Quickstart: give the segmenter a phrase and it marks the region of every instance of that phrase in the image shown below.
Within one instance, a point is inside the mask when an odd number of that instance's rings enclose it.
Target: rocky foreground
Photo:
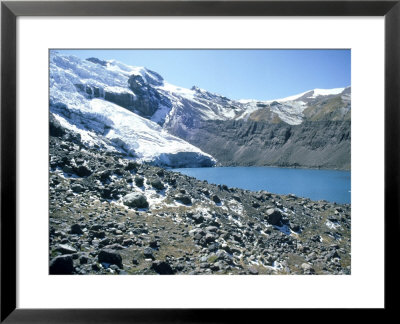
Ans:
[[[84,147],[78,138],[68,135],[50,137],[49,214],[50,274],[266,274],[350,274],[351,247],[350,234],[351,222],[349,205],[340,205],[323,201],[313,201],[291,195],[277,195],[263,191],[255,192],[210,184],[175,172],[125,159],[120,155]]]

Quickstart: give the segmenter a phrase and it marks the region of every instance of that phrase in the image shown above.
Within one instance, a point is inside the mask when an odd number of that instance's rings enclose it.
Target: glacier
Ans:
[[[50,111],[62,126],[80,135],[82,142],[91,147],[100,147],[113,151],[118,151],[139,161],[164,166],[188,167],[211,166],[215,165],[216,161],[213,157],[194,146],[179,138],[170,134],[154,121],[144,118],[133,112],[105,99],[105,93],[129,94],[134,102],[137,95],[127,87],[129,76],[134,75],[139,75],[148,80],[155,82],[159,81],[156,74],[149,73],[147,69],[130,67],[114,61],[108,62],[106,66],[71,56],[61,55],[55,52],[51,52],[50,59],[50,86],[49,101]]]

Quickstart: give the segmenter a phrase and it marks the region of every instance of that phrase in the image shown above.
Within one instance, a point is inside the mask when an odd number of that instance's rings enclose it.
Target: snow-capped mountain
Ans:
[[[80,134],[83,141],[90,145],[96,145],[111,150],[117,150],[143,161],[172,166],[204,166],[213,165],[216,161],[209,153],[220,160],[221,142],[216,149],[215,130],[221,127],[226,131],[232,129],[226,134],[229,140],[236,141],[241,138],[242,145],[248,145],[248,140],[243,137],[255,133],[253,123],[261,123],[280,128],[299,125],[309,122],[350,121],[351,111],[351,88],[315,89],[285,98],[264,101],[254,100],[233,100],[194,86],[189,89],[170,84],[159,74],[144,67],[129,66],[114,60],[104,61],[94,58],[83,60],[73,56],[63,55],[53,51],[50,56],[50,110],[61,125]],[[286,130],[272,132],[267,138],[276,143],[276,134],[287,134]],[[239,135],[235,133],[235,124],[244,130]],[[283,145],[291,138],[285,135]],[[226,156],[231,155],[222,153],[222,164]],[[229,151],[229,147],[222,148]],[[320,140],[326,143],[327,139]]]
[[[62,126],[80,134],[82,141],[90,146],[97,146],[112,150],[120,151],[141,161],[145,161],[160,165],[189,166],[210,166],[216,163],[213,158],[196,147],[166,132],[157,123],[140,116],[134,112],[153,114],[154,100],[159,104],[160,97],[155,93],[144,98],[139,91],[135,93],[127,85],[131,82],[144,82],[157,85],[158,75],[143,68],[131,68],[114,61],[106,63],[95,59],[85,61],[72,56],[64,56],[53,52],[50,58],[50,111]],[[138,102],[140,111],[134,110]]]
[[[308,108],[310,111],[312,107],[324,105],[335,97],[337,104],[331,108],[342,110],[342,115],[338,118],[344,119],[345,114],[350,113],[351,104],[350,95],[351,91],[351,87],[344,87],[346,88],[322,89],[314,89],[295,95],[284,98],[265,101],[247,100],[240,100],[240,102],[247,105],[247,109],[239,118],[259,120],[262,115],[265,120],[265,113],[268,112],[271,114],[270,121],[274,118],[278,121],[283,121],[291,125],[298,125],[309,118]]]

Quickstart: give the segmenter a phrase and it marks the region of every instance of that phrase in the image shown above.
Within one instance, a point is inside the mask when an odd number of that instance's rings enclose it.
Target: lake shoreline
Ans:
[[[254,166],[250,167],[223,167],[201,168],[182,168],[168,169],[174,172],[178,172],[217,185],[226,185],[232,187],[248,190],[255,192],[261,190],[283,195],[294,194],[300,197],[309,198],[314,201],[325,200],[332,202],[351,204],[351,172],[342,170],[326,170],[272,167],[263,167]]]
[[[214,165],[216,166],[208,167],[201,167],[204,168],[219,168],[230,167],[234,168],[245,167],[273,168],[295,169],[316,170],[323,170],[342,171],[351,172],[351,169],[333,168],[327,168],[323,167],[319,168],[303,166],[290,166],[270,165]],[[162,167],[168,170],[179,169],[182,167]],[[190,167],[186,167],[187,169],[192,168]],[[195,167],[193,168],[197,168],[199,167]]]

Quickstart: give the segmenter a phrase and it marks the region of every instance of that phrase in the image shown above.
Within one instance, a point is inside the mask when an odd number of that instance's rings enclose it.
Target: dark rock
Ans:
[[[107,66],[107,62],[94,57],[89,57],[91,58],[87,58],[86,60],[91,62],[97,64],[104,66]]]
[[[212,199],[216,204],[221,203],[221,202],[220,198],[216,195],[214,195],[213,194]]]
[[[156,180],[152,180],[151,183],[152,187],[153,187],[158,190],[162,190],[166,188],[165,187],[163,183],[158,179],[154,179]]]
[[[134,179],[134,181],[136,185],[136,186],[141,187],[144,185],[144,178],[139,176],[136,176]]]
[[[106,246],[110,244],[111,242],[110,238],[103,238],[99,243],[99,248],[105,247]]]
[[[101,263],[105,263],[114,264],[122,268],[122,258],[120,254],[113,250],[107,249],[102,249],[99,254],[98,257],[98,262]]]
[[[100,190],[100,194],[103,198],[108,199],[112,198],[111,197],[112,191],[110,188],[104,188]]]
[[[163,261],[157,260],[152,263],[152,269],[159,274],[163,275],[167,275],[174,274],[174,272],[170,265],[165,261]]]
[[[131,193],[125,196],[124,195],[123,201],[124,205],[134,208],[147,208],[150,206],[149,205],[146,198],[143,194],[137,193]]]
[[[49,115],[49,120],[50,136],[61,137],[66,133],[65,129],[63,128],[59,122],[54,116],[51,112]]]
[[[89,232],[92,237],[100,238],[101,239],[105,238],[106,234],[104,231],[91,231]]]
[[[81,265],[83,264],[87,264],[89,260],[89,258],[87,256],[83,255],[81,256],[80,256],[79,260]]]
[[[50,269],[49,267],[50,274],[58,274],[56,275],[65,274],[72,274],[74,270],[72,257],[69,255],[65,255],[67,256],[58,256],[51,260],[50,265]]]
[[[162,98],[159,92],[145,82],[141,75],[131,75],[128,81],[128,85],[131,90],[135,93],[136,97],[134,104],[135,104],[135,109],[143,116],[152,116],[158,108],[163,98],[164,104],[169,105],[169,100],[165,97]]]
[[[122,245],[128,247],[126,246],[130,246],[134,244],[134,241],[131,239],[125,239],[127,240],[123,240]]]
[[[130,109],[134,106],[135,101],[135,97],[130,93],[116,93],[108,91],[105,91],[104,98],[106,100],[114,103],[125,108]]]
[[[209,243],[214,242],[216,239],[216,235],[212,233],[207,233],[205,237],[206,242]]]
[[[130,160],[126,166],[125,165],[125,170],[130,171],[136,171],[138,167],[138,164],[135,162],[131,161]]]
[[[83,234],[83,232],[80,225],[78,224],[73,224],[70,229],[70,233],[73,234]]]
[[[154,249],[156,249],[160,246],[160,242],[156,240],[152,240],[151,242],[150,240],[149,246]]]
[[[98,224],[94,224],[89,228],[94,231],[98,231],[102,229],[103,227],[102,225]]]
[[[178,194],[173,198],[176,200],[186,205],[190,205],[192,202],[191,198],[190,197],[190,196],[182,194]]]
[[[299,232],[300,230],[300,226],[296,224],[291,224],[291,229],[295,232]]]
[[[92,174],[92,172],[87,166],[81,165],[77,168],[76,169],[76,174],[81,177],[86,177]]]
[[[109,170],[104,170],[106,171],[99,172],[98,175],[101,181],[104,182],[109,179],[109,178],[111,175],[111,171]]]
[[[271,208],[266,211],[266,218],[269,224],[270,223],[272,225],[278,225],[280,222],[282,218],[282,214],[281,213],[278,209]]]
[[[200,214],[194,214],[192,217],[192,218],[196,224],[198,224],[203,223],[204,219],[204,217]]]
[[[64,165],[62,168],[63,172],[67,173],[68,174],[72,174],[74,172],[72,168],[73,167],[67,166],[69,165]]]
[[[318,235],[313,235],[310,239],[312,240],[310,241],[317,242],[321,242],[321,237]]]
[[[241,198],[237,195],[233,195],[232,198],[237,201],[240,202],[241,202]]]

